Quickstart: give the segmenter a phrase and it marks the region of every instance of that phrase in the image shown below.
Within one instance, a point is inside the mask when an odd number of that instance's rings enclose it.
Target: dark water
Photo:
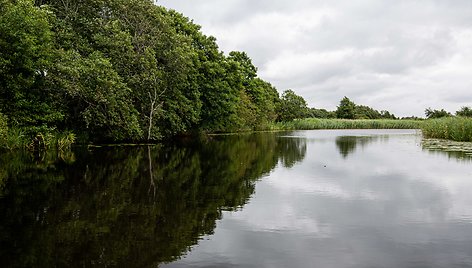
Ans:
[[[472,161],[468,152],[450,152],[422,147],[421,137],[411,130],[349,130],[345,131],[305,131],[286,133],[266,133],[236,136],[216,136],[198,141],[187,141],[152,147],[75,148],[72,152],[34,156],[28,153],[0,154],[0,267],[472,267]]]

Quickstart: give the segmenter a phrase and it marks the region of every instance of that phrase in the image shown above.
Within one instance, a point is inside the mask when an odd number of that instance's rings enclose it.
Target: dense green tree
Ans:
[[[141,138],[142,133],[138,123],[138,113],[134,108],[130,99],[131,91],[122,80],[120,76],[114,71],[109,61],[99,52],[95,52],[84,58],[75,52],[71,51],[62,53],[60,60],[51,71],[51,81],[54,87],[61,88],[64,92],[64,98],[70,110],[69,115],[68,126],[82,130],[89,134],[92,141],[98,138],[104,138],[114,140],[131,140]]]
[[[463,107],[461,107],[461,109],[457,111],[456,110],[456,114],[457,116],[468,117],[472,117],[472,108],[465,106]]]
[[[340,104],[336,110],[336,114],[337,118],[348,119],[396,119],[396,117],[388,111],[384,110],[380,111],[376,110],[371,107],[363,105],[358,105],[353,102],[348,98],[344,97],[340,102]]]
[[[276,106],[279,100],[279,96],[277,90],[270,84],[257,77],[257,68],[253,65],[251,60],[246,53],[233,51],[229,55],[228,60],[236,63],[237,70],[233,73],[239,75],[236,80],[239,84],[233,86],[240,87],[240,101],[238,105],[239,109],[242,113],[238,113],[238,117],[241,120],[240,125],[249,127],[253,129],[266,125],[276,119]]]
[[[47,9],[33,6],[33,0],[21,0],[15,1],[1,0],[0,5],[0,108],[10,119],[10,124],[22,127],[29,127],[37,130],[53,128],[55,124],[63,119],[64,115],[58,107],[55,97],[55,93],[44,86],[44,82],[51,64],[52,50],[52,34],[48,19],[52,16]]]
[[[430,108],[428,108],[425,110],[425,114],[428,119],[433,118],[437,118],[448,117],[452,116],[452,114],[443,109],[439,110],[434,110]]]
[[[336,118],[336,113],[332,111],[328,111],[325,109],[309,108],[309,111],[308,116],[314,118]]]
[[[252,61],[245,52],[233,51],[229,53],[229,59],[234,61],[238,63],[239,67],[238,70],[243,80],[245,86],[249,85],[245,83],[248,83],[257,76],[257,68],[253,65]]]
[[[251,97],[252,102],[256,105],[256,124],[255,128],[262,127],[262,128],[271,122],[275,121],[277,117],[277,106],[280,101],[279,95],[277,89],[267,82],[259,78],[255,78],[252,82],[248,93]]]
[[[397,119],[397,117],[393,114],[386,110],[381,110],[383,111],[380,111],[381,118],[388,119]]]
[[[355,111],[356,107],[355,103],[345,96],[340,102],[339,106],[337,108],[336,112],[337,118],[348,119],[355,119],[356,116]]]
[[[355,105],[355,119],[377,119],[381,118],[381,113],[376,110],[368,106],[362,105]]]
[[[290,121],[294,119],[298,119],[303,118],[307,116],[308,112],[307,104],[303,97],[299,96],[292,90],[286,90],[282,95],[277,109],[278,111],[278,121]]]

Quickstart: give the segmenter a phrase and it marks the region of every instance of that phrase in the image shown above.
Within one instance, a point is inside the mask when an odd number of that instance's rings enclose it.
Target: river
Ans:
[[[0,154],[0,267],[337,267],[472,267],[472,159],[469,152],[460,152],[428,147],[416,130],[316,130],[304,131],[211,136],[152,146],[73,147],[73,151],[35,155],[25,152]]]

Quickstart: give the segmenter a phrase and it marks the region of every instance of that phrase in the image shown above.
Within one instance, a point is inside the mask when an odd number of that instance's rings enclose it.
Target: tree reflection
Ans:
[[[347,158],[349,154],[351,154],[355,151],[358,146],[360,146],[363,148],[370,143],[380,140],[387,140],[389,136],[339,136],[338,138],[337,136],[335,142],[339,152],[342,156],[343,158]]]
[[[261,134],[237,136],[215,136],[202,141],[190,141],[159,146],[102,148],[79,148],[67,157],[47,156],[38,161],[23,153],[0,156],[2,167],[0,174],[0,242],[1,267],[87,267],[91,266],[156,267],[159,263],[174,261],[196,243],[202,235],[211,234],[223,210],[234,210],[243,206],[254,192],[255,182],[274,168],[280,160],[284,165],[289,166],[303,159],[306,149],[305,143],[299,140],[278,138],[276,134]]]

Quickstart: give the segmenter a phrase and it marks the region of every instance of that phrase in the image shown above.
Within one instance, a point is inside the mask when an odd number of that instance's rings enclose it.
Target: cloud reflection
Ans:
[[[416,135],[391,135],[388,139],[374,138],[366,142],[367,146],[346,158],[338,150],[339,132],[300,132],[293,134],[307,141],[306,159],[289,169],[279,165],[268,177],[257,184],[256,194],[244,210],[224,214],[213,236],[207,241],[203,241],[179,263],[204,267],[215,260],[224,259],[228,265],[236,263],[245,267],[447,267],[472,265],[472,209],[472,199],[468,191],[472,186],[470,179],[471,166],[457,161],[447,161],[447,157],[435,157],[425,153],[417,145]]]

